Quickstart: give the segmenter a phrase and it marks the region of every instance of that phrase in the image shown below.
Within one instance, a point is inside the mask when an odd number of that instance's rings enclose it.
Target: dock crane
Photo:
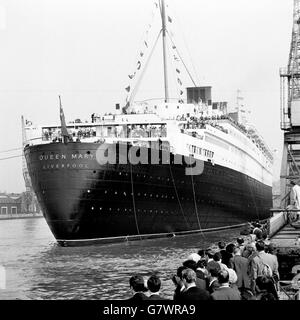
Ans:
[[[289,183],[291,179],[300,182],[300,0],[294,0],[292,37],[291,42],[288,64],[287,68],[280,69],[280,81],[281,113],[281,128],[284,132],[284,142],[281,167],[280,184],[281,204],[281,208],[286,208],[289,203],[289,198],[290,190]]]

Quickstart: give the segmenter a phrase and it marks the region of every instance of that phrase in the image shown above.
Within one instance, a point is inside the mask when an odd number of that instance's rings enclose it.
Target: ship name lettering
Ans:
[[[66,159],[66,155],[64,154],[51,154],[49,155],[40,155],[39,158],[40,161],[47,160],[55,160]]]
[[[84,163],[78,163],[80,164],[74,163],[58,163],[54,164],[44,164],[42,167],[43,170],[52,169],[57,169],[70,168],[77,169],[75,168],[84,169],[88,169],[88,165]]]
[[[84,155],[80,153],[78,154],[71,154],[71,158],[72,160],[77,159],[93,159],[93,155],[91,154],[84,154]]]

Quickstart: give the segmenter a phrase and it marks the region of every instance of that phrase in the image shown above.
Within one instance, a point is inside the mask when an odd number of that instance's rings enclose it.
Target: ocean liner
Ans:
[[[211,87],[192,86],[186,89],[187,99],[182,99],[183,89],[178,100],[169,99],[166,66],[164,70],[165,96],[161,102],[152,99],[135,104],[131,95],[122,109],[118,103],[114,114],[104,115],[93,114],[89,122],[82,122],[78,119],[66,124],[61,104],[60,107],[61,125],[49,125],[37,128],[32,125],[26,126],[27,140],[24,153],[31,182],[46,220],[58,243],[63,246],[72,246],[97,243],[160,237],[217,230],[239,226],[249,221],[268,217],[272,202],[272,155],[269,149],[254,127],[242,121],[240,108],[235,112],[228,112],[226,102],[212,102]],[[167,33],[166,20],[171,18],[166,15],[164,1],[155,4],[160,12],[162,20],[163,58],[166,64],[166,39]],[[130,86],[125,90],[130,93]]]

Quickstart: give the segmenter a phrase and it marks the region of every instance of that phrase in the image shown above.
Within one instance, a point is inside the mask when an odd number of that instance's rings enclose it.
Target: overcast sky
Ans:
[[[57,95],[61,94],[67,122],[76,118],[89,119],[91,113],[113,112],[115,103],[124,104],[126,93],[124,89],[129,83],[128,75],[135,71],[138,52],[143,48],[143,42],[150,23],[150,33],[156,36],[159,30],[156,20],[152,20],[152,13],[155,9],[153,0],[0,0],[0,158],[21,154],[21,149],[10,153],[1,151],[21,147],[21,115],[37,124],[56,123],[59,119]],[[180,53],[198,85],[213,85],[213,101],[227,101],[234,106],[237,90],[241,89],[245,105],[251,110],[252,120],[267,142],[271,149],[282,150],[282,133],[280,129],[280,93],[279,68],[287,66],[292,26],[293,0],[169,0],[168,15],[173,19],[169,25]],[[24,191],[21,158],[0,161],[0,191],[19,192]],[[138,99],[162,97],[162,75],[159,46],[139,91]],[[192,85],[183,77],[185,87]]]

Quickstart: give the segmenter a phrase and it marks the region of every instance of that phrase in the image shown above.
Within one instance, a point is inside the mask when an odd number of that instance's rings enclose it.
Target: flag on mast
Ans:
[[[66,124],[65,119],[65,118],[62,106],[61,99],[60,95],[59,95],[60,111],[61,130],[61,134],[63,138],[67,137],[69,140],[70,136],[69,133],[68,133]]]

